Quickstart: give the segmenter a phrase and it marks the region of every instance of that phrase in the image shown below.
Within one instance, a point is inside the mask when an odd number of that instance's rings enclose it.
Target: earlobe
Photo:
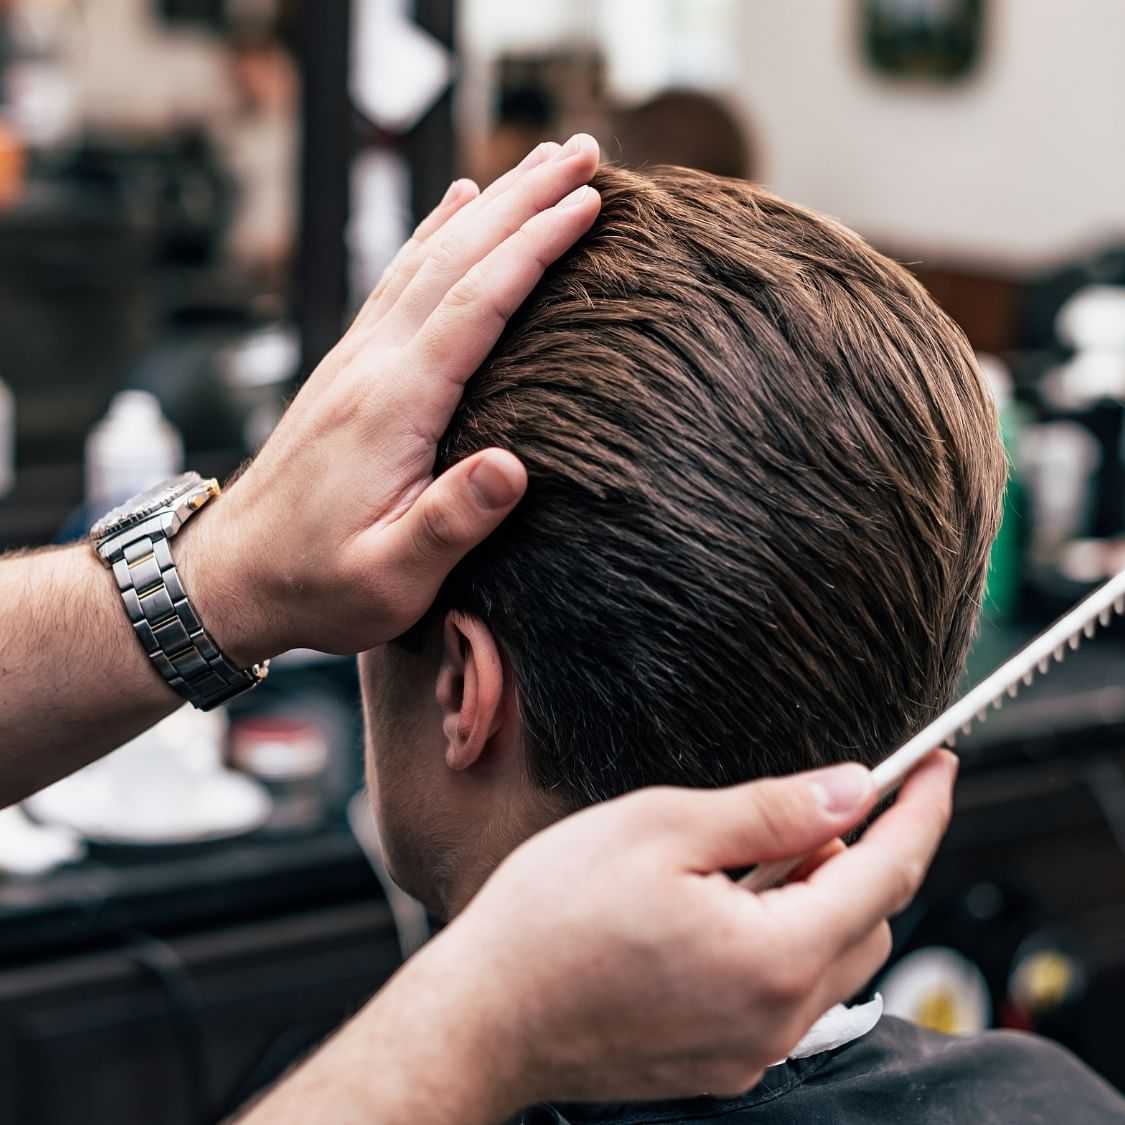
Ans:
[[[477,763],[490,740],[500,727],[504,677],[503,666],[498,647],[490,629],[479,618],[451,611],[446,617],[443,630],[443,655],[436,685],[436,698],[442,712],[442,724],[446,745],[446,764],[453,770],[465,770]]]

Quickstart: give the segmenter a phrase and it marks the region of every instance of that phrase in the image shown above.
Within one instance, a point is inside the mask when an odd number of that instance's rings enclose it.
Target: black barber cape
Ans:
[[[538,1106],[516,1119],[523,1125],[814,1125],[1095,1125],[1125,1122],[1125,1098],[1067,1051],[1049,1041],[1024,1033],[990,1032],[974,1037],[949,1037],[892,1017],[884,1017],[870,1033],[839,1048],[770,1068],[756,1088],[740,1098],[609,1106]]]

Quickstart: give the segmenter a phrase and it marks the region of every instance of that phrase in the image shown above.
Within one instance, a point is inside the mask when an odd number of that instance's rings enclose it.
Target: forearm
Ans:
[[[239,1125],[303,1125],[310,1121],[331,1121],[338,1125],[488,1125],[505,1120],[533,1098],[525,1088],[517,1053],[520,1045],[512,1041],[501,996],[494,995],[497,983],[493,974],[480,974],[463,941],[446,945],[448,930],[413,958],[362,1011],[311,1058],[239,1119]]]
[[[97,560],[88,544],[0,557],[0,807],[4,807],[108,752],[176,708],[181,702],[150,665],[127,620],[113,577]]]

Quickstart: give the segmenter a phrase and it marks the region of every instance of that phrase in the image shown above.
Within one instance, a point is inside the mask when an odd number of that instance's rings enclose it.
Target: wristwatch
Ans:
[[[171,687],[200,710],[210,710],[254,687],[268,675],[268,660],[241,670],[222,653],[199,619],[183,587],[172,558],[170,543],[186,521],[221,492],[218,482],[190,472],[159,484],[109,512],[92,526],[90,536],[98,557],[114,573],[128,617],[149,659]]]

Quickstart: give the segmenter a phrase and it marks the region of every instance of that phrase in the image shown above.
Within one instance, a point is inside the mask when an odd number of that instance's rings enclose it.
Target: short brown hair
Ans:
[[[604,204],[593,230],[547,274],[474,378],[439,450],[439,469],[489,445],[514,450],[530,472],[528,496],[502,529],[453,573],[440,604],[477,614],[489,624],[514,670],[530,768],[535,781],[577,803],[597,801],[649,783],[716,785],[848,759],[876,761],[946,705],[958,681],[977,618],[1006,473],[995,412],[964,336],[911,276],[844,227],[745,183],[673,167],[635,173],[605,166],[594,179]]]

